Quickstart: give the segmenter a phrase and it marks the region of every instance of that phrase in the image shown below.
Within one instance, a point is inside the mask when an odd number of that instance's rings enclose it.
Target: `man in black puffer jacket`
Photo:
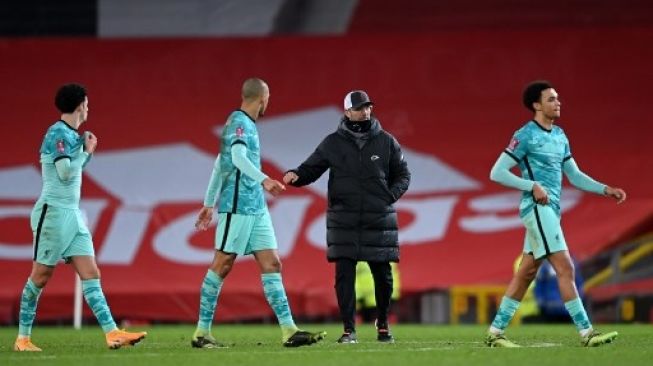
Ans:
[[[388,315],[392,291],[392,278],[390,262],[399,262],[398,229],[397,215],[393,205],[407,190],[410,182],[410,175],[399,144],[393,136],[382,129],[379,121],[371,115],[373,104],[365,92],[358,89],[347,94],[344,103],[345,114],[341,120],[337,131],[327,136],[307,160],[297,168],[286,172],[283,182],[297,187],[312,184],[329,168],[327,227],[327,260],[336,263],[335,287],[344,328],[344,334],[338,339],[338,343],[357,343],[355,328],[355,270],[357,261],[365,261],[369,263],[374,278],[377,309],[377,339],[382,342],[395,342],[388,328]]]

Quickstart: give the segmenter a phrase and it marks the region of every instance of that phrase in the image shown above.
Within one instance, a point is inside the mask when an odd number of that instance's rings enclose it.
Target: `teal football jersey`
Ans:
[[[565,161],[571,158],[571,153],[568,140],[563,130],[555,124],[550,132],[532,119],[516,132],[505,152],[517,161],[522,178],[538,182],[546,191],[549,197],[549,204],[560,216],[560,200],[562,181],[562,168]],[[533,208],[535,203],[532,192],[523,192],[520,207],[520,216],[524,218]]]
[[[233,213],[251,215],[263,213],[267,207],[262,185],[246,175],[234,166],[232,159],[232,146],[243,143],[247,149],[247,157],[257,169],[261,170],[260,144],[255,122],[248,114],[241,110],[236,110],[229,117],[222,131],[220,157],[220,166],[222,181],[222,187],[219,198],[218,213]]]
[[[47,130],[40,149],[40,160],[42,171],[42,177],[43,183],[41,195],[38,201],[55,207],[68,208],[78,208],[81,194],[82,169],[80,168],[72,172],[70,179],[66,181],[62,181],[59,177],[56,170],[55,163],[58,159],[68,158],[72,161],[79,159],[86,159],[86,154],[82,154],[84,147],[84,139],[78,132],[63,121],[57,121]]]

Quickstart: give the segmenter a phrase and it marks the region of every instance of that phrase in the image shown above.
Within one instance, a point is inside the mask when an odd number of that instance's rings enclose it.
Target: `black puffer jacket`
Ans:
[[[328,260],[333,261],[340,258],[347,258],[363,261],[399,261],[398,230],[397,215],[393,205],[407,190],[410,182],[410,175],[399,144],[393,136],[382,129],[378,120],[373,117],[368,132],[355,134],[347,127],[348,119],[344,116],[337,131],[327,136],[308,159],[293,171],[300,177],[292,185],[303,186],[314,182],[329,168],[327,227]]]

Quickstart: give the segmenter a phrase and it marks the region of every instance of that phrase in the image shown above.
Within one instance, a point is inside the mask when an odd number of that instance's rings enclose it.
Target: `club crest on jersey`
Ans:
[[[56,148],[59,153],[63,153],[65,152],[65,148],[63,140],[58,140],[56,144]]]
[[[240,138],[241,137],[242,137],[244,133],[244,129],[241,127],[237,127],[236,130],[236,136]]]
[[[510,142],[507,149],[511,151],[513,151],[516,149],[520,142],[517,138],[513,138]]]

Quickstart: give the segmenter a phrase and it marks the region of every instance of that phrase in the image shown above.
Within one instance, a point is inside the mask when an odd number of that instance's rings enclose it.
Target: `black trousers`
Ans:
[[[345,331],[355,331],[355,326],[356,298],[355,291],[356,269],[357,261],[350,259],[339,259],[334,263],[336,264],[335,279],[335,287],[340,313]],[[377,306],[377,320],[379,324],[387,324],[393,287],[393,280],[390,263],[388,262],[368,262],[373,276],[375,288],[375,298]]]

